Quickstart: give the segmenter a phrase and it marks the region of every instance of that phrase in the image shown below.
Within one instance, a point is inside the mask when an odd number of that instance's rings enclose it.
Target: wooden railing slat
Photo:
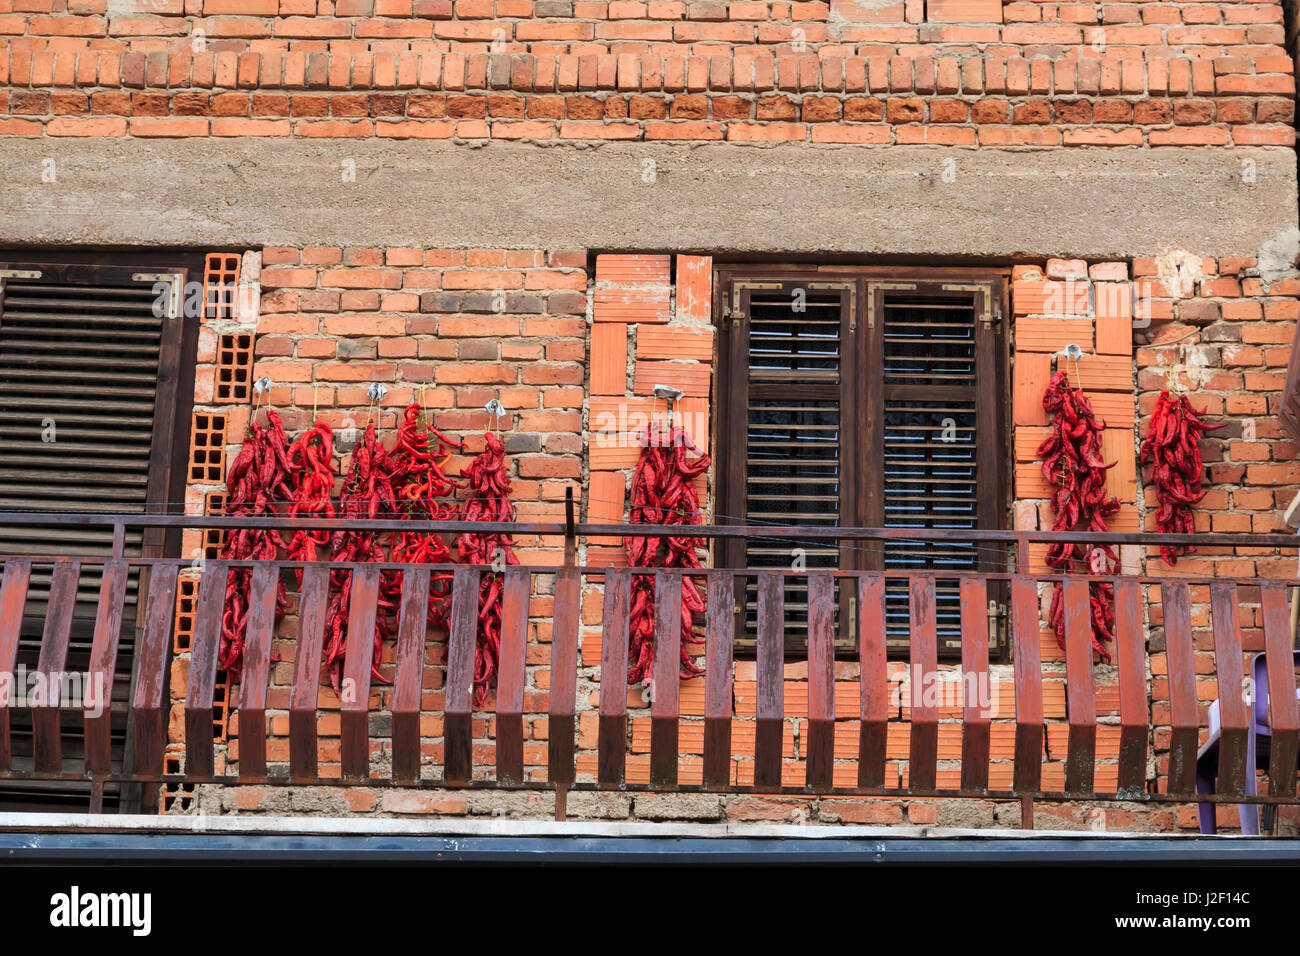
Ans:
[[[705,789],[724,790],[731,781],[731,751],[733,704],[733,646],[736,623],[733,574],[726,571],[709,571],[707,581],[707,625],[705,677],[706,685],[703,773]]]
[[[857,576],[857,602],[860,673],[860,728],[858,786],[864,789],[883,787],[886,762],[888,724],[890,713],[890,689],[887,670],[885,619],[885,584],[883,575],[877,571]]]
[[[481,576],[478,568],[463,567],[455,569],[449,627],[448,652],[444,723],[444,778],[451,783],[464,783],[470,780],[472,772],[472,701],[475,649],[477,639]]]
[[[498,783],[516,785],[523,782],[523,725],[522,721],[525,675],[525,663],[531,582],[531,571],[525,567],[510,567],[506,569],[502,613],[502,632],[498,673],[496,725],[496,769]]]
[[[1172,726],[1169,759],[1169,793],[1194,793],[1199,719],[1197,701],[1193,638],[1191,628],[1189,588],[1184,581],[1166,581],[1161,585]]]
[[[327,565],[308,565],[304,570],[298,612],[299,625],[295,654],[290,703],[290,778],[299,782],[317,777],[317,727],[322,655],[329,590],[330,571]]]
[[[272,564],[259,564],[254,568],[251,580],[247,629],[239,685],[238,731],[239,775],[242,780],[257,780],[265,777],[267,748],[266,703],[270,672],[271,647],[275,618],[276,593],[279,580],[279,568]]]
[[[1017,794],[1032,795],[1041,787],[1044,737],[1042,672],[1039,638],[1040,628],[1037,583],[1032,579],[1017,575],[1012,580],[1012,607],[1013,664],[1016,705],[1016,723],[1013,780],[1013,789]]]
[[[1281,583],[1261,586],[1261,600],[1263,612],[1270,728],[1272,735],[1270,745],[1270,793],[1291,798],[1296,796],[1297,772],[1297,756],[1300,749],[1300,708],[1296,696],[1296,681],[1292,633],[1287,605],[1287,590]],[[1262,688],[1255,688],[1255,694],[1262,692]]]
[[[615,568],[606,573],[603,600],[598,739],[598,781],[602,786],[621,787],[625,781],[627,738],[627,670],[631,576],[627,569]]]
[[[782,780],[784,701],[784,577],[775,571],[763,571],[758,574],[757,609],[757,695],[755,741],[755,788],[762,791],[779,790]]]
[[[1238,606],[1238,591],[1235,583],[1224,581],[1212,581],[1210,585],[1211,609],[1221,732],[1216,792],[1231,796],[1245,795],[1247,773],[1254,774],[1254,768],[1247,767],[1247,741],[1249,713],[1245,697],[1244,667]]]
[[[1094,687],[1090,585],[1087,580],[1070,580],[1064,583],[1062,599],[1065,629],[1066,683],[1069,728],[1066,758],[1066,791],[1072,794],[1087,794],[1093,792],[1095,775],[1097,718]]]
[[[228,581],[231,571],[227,562],[209,562],[202,576],[195,610],[191,643],[191,659],[185,706],[186,750],[186,776],[207,779],[214,774],[214,745],[213,711],[222,618]],[[139,656],[141,662],[137,680],[136,744],[137,764],[148,753],[148,765],[161,767],[162,693],[167,647],[161,636],[155,643],[146,639],[147,650]],[[146,680],[149,681],[145,695],[140,694]],[[150,605],[155,604],[151,586]],[[141,717],[146,724],[142,730]]]
[[[581,577],[576,568],[566,567],[556,573],[551,659],[551,688],[548,723],[548,766],[550,783],[567,788],[575,779],[575,723],[577,653],[580,605]]]
[[[396,652],[396,658],[392,707],[392,774],[395,782],[414,783],[421,777],[420,723],[425,657],[425,641],[428,619],[431,572],[427,567],[403,570]]]
[[[834,629],[836,608],[834,577],[828,572],[819,571],[808,574],[808,732],[806,774],[807,785],[815,792],[828,792],[833,786],[835,705],[834,700]]]
[[[934,577],[912,576],[909,582],[909,607],[910,629],[909,654],[909,698],[910,720],[908,790],[918,792],[934,791],[936,784],[937,766],[938,714],[935,683],[938,677],[937,648],[937,632]]]
[[[62,768],[60,695],[62,683],[59,677],[65,670],[80,571],[80,560],[59,558],[54,563],[37,670],[43,679],[34,689],[31,702],[34,766],[38,772],[60,772]]]
[[[368,564],[353,572],[349,603],[347,646],[341,690],[341,735],[340,744],[343,779],[358,781],[368,780],[370,773],[369,721],[369,705],[374,649],[380,569]]]
[[[1145,790],[1147,764],[1149,713],[1145,641],[1142,618],[1142,587],[1136,581],[1121,581],[1115,586],[1116,630],[1115,647],[1119,681],[1121,737],[1119,745],[1118,792],[1131,798],[1139,797]]]
[[[682,576],[679,570],[660,570],[655,573],[655,643],[652,667],[653,693],[651,704],[651,783],[653,787],[670,789],[676,786],[678,774],[678,718],[680,694],[680,661],[682,622]]]
[[[128,578],[128,567],[125,559],[113,558],[105,562],[98,603],[88,673],[88,682],[83,699],[86,769],[90,774],[103,775],[111,772],[111,709],[114,679]]]
[[[10,558],[5,564],[3,577],[0,581],[0,673],[15,674],[23,616],[30,577],[31,561],[25,558]],[[0,692],[4,699],[0,699],[0,771],[12,770],[12,751],[10,723],[13,702],[12,697],[19,690],[7,681]]]
[[[983,791],[988,790],[991,730],[992,689],[989,672],[987,587],[984,579],[968,575],[960,578],[959,589],[962,647],[963,701],[961,784],[964,791]]]

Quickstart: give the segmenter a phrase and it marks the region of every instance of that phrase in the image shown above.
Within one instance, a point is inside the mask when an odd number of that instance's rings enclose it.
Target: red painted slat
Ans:
[[[658,788],[673,788],[677,784],[679,685],[680,672],[682,575],[678,570],[662,570],[655,573],[655,642],[653,664],[653,696],[651,704],[651,786]]]
[[[369,704],[380,571],[376,566],[365,566],[353,572],[349,606],[347,646],[341,690],[341,761],[343,778],[358,781],[369,779]]]
[[[88,680],[83,701],[86,756],[86,770],[92,774],[107,774],[111,772],[111,703],[129,566],[120,558],[111,558],[105,562],[93,635]]]
[[[500,783],[518,784],[523,782],[523,729],[522,720],[531,573],[527,567],[511,567],[506,570],[502,614],[502,632],[497,682],[496,746],[497,778]]]
[[[65,669],[80,570],[80,561],[60,558],[54,564],[37,670],[41,680],[34,686],[30,702],[33,736],[34,767],[39,772],[58,772],[62,770],[60,699],[62,684],[61,676]]]
[[[859,655],[861,676],[860,689],[860,729],[858,786],[863,789],[878,788],[884,785],[887,733],[890,705],[890,691],[887,670],[885,620],[885,590],[883,574],[873,572],[857,576],[858,594],[857,602]]]
[[[705,789],[724,790],[731,781],[731,737],[733,709],[733,643],[736,624],[733,574],[723,571],[709,571],[707,581],[706,691],[703,772]]]
[[[1270,793],[1292,797],[1296,795],[1297,769],[1297,753],[1300,748],[1300,709],[1296,697],[1296,678],[1286,589],[1281,583],[1261,586],[1261,601],[1263,610],[1270,725],[1272,733],[1270,748]]]
[[[1221,731],[1216,792],[1229,796],[1244,796],[1247,772],[1254,773],[1253,768],[1248,768],[1246,752],[1249,714],[1247,703],[1238,606],[1238,590],[1232,582],[1215,580],[1210,583],[1211,606]]]
[[[222,616],[230,571],[229,564],[211,561],[203,574],[196,603],[191,648],[191,659],[185,706],[186,748],[186,775],[203,779],[212,777],[214,770],[213,735],[213,711]],[[147,640],[138,677],[135,713],[137,762],[142,773],[159,772],[162,764],[162,690],[165,685],[166,635],[160,634],[156,643]],[[149,752],[148,765],[158,770],[145,770],[139,755]],[[150,682],[142,696],[146,672]],[[149,604],[156,604],[151,586]]]
[[[1189,591],[1186,582],[1168,581],[1161,584],[1167,661],[1168,666],[1172,728],[1169,761],[1169,793],[1193,793],[1195,786],[1195,766],[1198,743],[1198,716],[1193,641],[1191,629]]]
[[[420,719],[425,657],[425,642],[431,573],[427,567],[403,570],[396,652],[396,658],[392,707],[392,774],[395,782],[414,783],[421,777]]]
[[[1119,745],[1118,794],[1132,798],[1138,797],[1145,791],[1149,724],[1148,690],[1146,672],[1145,638],[1142,620],[1142,587],[1139,582],[1124,580],[1115,585],[1116,627],[1115,647],[1119,681],[1121,737]]]
[[[464,567],[455,569],[449,628],[444,737],[444,780],[455,783],[469,782],[472,772],[472,690],[481,580],[479,569]]]
[[[909,789],[914,792],[932,791],[936,788],[938,724],[937,680],[938,676],[935,582],[932,577],[912,576],[909,582],[910,605],[909,702],[911,717],[909,751]]]
[[[1016,725],[1013,788],[1015,792],[1024,795],[1036,793],[1041,785],[1044,734],[1042,673],[1039,637],[1039,611],[1037,583],[1031,579],[1016,575],[1012,581],[1012,618],[1013,662],[1016,704]]]
[[[833,785],[834,737],[835,706],[834,701],[834,641],[835,597],[834,579],[829,572],[813,572],[808,575],[808,620],[809,636],[808,659],[808,747],[806,773],[806,784],[816,792],[828,792]]]
[[[784,707],[784,611],[783,576],[773,570],[758,573],[757,596],[757,705],[755,737],[755,788],[761,791],[777,790],[781,787]]]
[[[245,780],[263,779],[266,773],[267,731],[265,711],[269,679],[277,584],[279,580],[279,568],[274,565],[258,565],[251,576],[248,620],[240,679],[239,706],[239,777]]]
[[[601,646],[600,691],[598,740],[598,781],[602,786],[621,787],[625,781],[627,734],[626,699],[629,616],[630,574],[626,568],[615,568],[606,573],[604,587]]]
[[[1066,760],[1066,791],[1072,794],[1085,794],[1093,792],[1096,751],[1096,711],[1093,668],[1090,585],[1086,580],[1069,580],[1064,584],[1062,597],[1065,629],[1066,681],[1069,727]]]
[[[329,588],[329,568],[324,565],[309,565],[304,570],[299,607],[299,626],[293,673],[290,706],[290,771],[292,779],[299,782],[317,777],[317,710],[320,682],[321,662]]]
[[[555,579],[554,614],[551,659],[551,690],[548,723],[548,761],[550,782],[562,786],[571,785],[575,779],[575,717],[577,650],[579,622],[581,579],[577,569],[566,567],[557,572]]]
[[[962,646],[963,704],[961,788],[966,791],[984,791],[988,790],[991,729],[992,689],[989,672],[987,587],[984,579],[971,576],[962,576],[959,583]]]
[[[5,564],[3,577],[0,581],[0,673],[15,674],[22,621],[30,576],[30,559],[10,558]],[[13,703],[12,696],[17,689],[9,682],[0,682],[0,771],[12,770],[12,753],[10,729],[10,718]]]

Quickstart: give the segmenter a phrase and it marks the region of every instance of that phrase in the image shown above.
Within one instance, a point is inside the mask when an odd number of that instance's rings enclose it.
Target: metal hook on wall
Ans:
[[[665,399],[667,406],[667,422],[669,435],[673,427],[673,416],[676,403],[684,397],[684,391],[668,385],[656,384],[652,391],[655,399]]]

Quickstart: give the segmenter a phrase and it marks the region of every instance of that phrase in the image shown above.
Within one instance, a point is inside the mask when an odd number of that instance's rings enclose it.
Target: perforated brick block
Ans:
[[[218,339],[214,400],[218,403],[245,403],[249,401],[251,393],[254,335],[248,332],[222,333]]]
[[[214,253],[206,255],[204,281],[204,294],[205,316],[212,319],[231,318],[234,314],[241,258],[238,254]]]
[[[225,445],[226,417],[223,413],[195,412],[193,416],[189,477],[191,483],[208,484],[222,484],[225,478]]]

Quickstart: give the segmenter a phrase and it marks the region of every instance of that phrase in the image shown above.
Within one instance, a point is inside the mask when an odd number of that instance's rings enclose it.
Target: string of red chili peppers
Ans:
[[[1104,423],[1098,421],[1083,390],[1071,386],[1065,371],[1058,371],[1050,382],[1043,399],[1043,407],[1051,416],[1051,434],[1040,444],[1037,453],[1044,458],[1042,471],[1047,482],[1055,487],[1050,503],[1054,516],[1053,530],[1107,532],[1106,518],[1120,510],[1119,500],[1106,494],[1106,474],[1110,466],[1101,458],[1101,439]],[[1109,544],[1090,548],[1077,544],[1053,543],[1048,550],[1045,563],[1053,570],[1064,573],[1112,574],[1119,559]],[[1101,581],[1090,586],[1090,613],[1093,649],[1107,662],[1111,659],[1104,645],[1112,640],[1115,617],[1112,584]],[[1059,645],[1064,648],[1065,624],[1061,581],[1054,582],[1049,620]]]
[[[1147,437],[1141,445],[1140,463],[1152,466],[1152,478],[1159,506],[1156,516],[1157,529],[1164,533],[1194,533],[1193,506],[1209,492],[1201,487],[1204,474],[1199,442],[1205,433],[1225,426],[1207,424],[1200,416],[1205,413],[1194,411],[1185,393],[1175,400],[1167,389],[1161,392],[1151,419]],[[1175,566],[1180,551],[1190,553],[1196,549],[1191,546],[1161,545],[1161,554],[1168,565]]]
[[[251,517],[276,514],[276,502],[289,500],[293,495],[287,481],[292,470],[288,455],[288,442],[280,417],[274,410],[268,410],[266,428],[252,422],[239,452],[227,472],[227,495],[222,513],[230,517]],[[240,672],[247,628],[252,568],[231,568],[227,579],[218,652],[218,664],[236,678]],[[229,530],[220,555],[222,560],[275,560],[281,543],[280,535],[274,530],[242,527]],[[281,581],[277,587],[275,615],[277,621],[284,616],[289,602]]]
[[[407,407],[397,433],[392,457],[395,467],[393,480],[398,517],[409,520],[452,521],[458,516],[455,504],[438,500],[450,494],[457,485],[443,470],[452,456],[450,448],[463,446],[444,435],[431,425],[420,404],[416,402]],[[390,560],[402,563],[448,564],[452,561],[450,551],[442,535],[421,531],[394,532],[390,546]],[[446,571],[432,572],[427,614],[430,625],[445,626],[448,612],[452,574]],[[393,604],[399,600],[402,572],[386,574],[381,586]],[[432,446],[435,436],[438,442],[435,452]]]
[[[339,498],[339,516],[348,519],[370,520],[393,517],[396,511],[392,480],[397,467],[388,452],[376,441],[375,425],[367,424],[362,442],[354,449],[350,471]],[[326,616],[325,657],[333,687],[338,692],[348,644],[355,637],[347,633],[353,573],[345,569],[331,571],[331,596]],[[331,560],[335,562],[363,563],[385,561],[384,551],[374,532],[351,530],[335,531],[331,539]],[[392,633],[390,617],[396,605],[381,588],[378,600],[371,672],[376,681],[387,682],[379,670],[382,641]]]
[[[641,440],[643,445],[632,480],[630,524],[697,525],[703,523],[694,480],[711,466],[710,456],[699,451],[683,428],[670,427],[666,439],[661,428],[651,424]],[[642,682],[652,673],[654,644],[654,576],[633,575],[631,596],[629,685]],[[625,548],[631,567],[700,569],[698,550],[705,546],[701,538],[686,535],[671,537],[626,537]],[[681,676],[692,677],[703,673],[689,654],[688,645],[701,643],[694,635],[694,615],[705,611],[705,602],[693,578],[683,576],[681,623]],[[695,458],[687,458],[687,451],[696,453]]]
[[[337,472],[334,462],[334,446],[333,431],[328,424],[317,420],[313,428],[306,431],[288,447],[288,457],[291,468],[291,499],[287,514],[292,518],[335,518],[336,512],[332,498]],[[289,543],[280,542],[287,552],[287,559],[295,561],[316,561],[319,550],[329,544],[330,532],[323,530],[299,530],[295,531]],[[302,582],[302,569],[296,569],[295,574],[300,587]]]
[[[462,509],[464,520],[480,522],[512,522],[515,518],[515,510],[510,497],[512,487],[507,470],[503,444],[495,434],[485,433],[485,450],[470,462],[463,474],[471,491]],[[482,704],[498,669],[503,615],[503,575],[494,571],[482,574],[480,581],[477,635],[474,674],[474,705]],[[509,534],[464,532],[457,541],[458,560],[467,564],[517,565],[519,561],[515,554],[513,538]]]

